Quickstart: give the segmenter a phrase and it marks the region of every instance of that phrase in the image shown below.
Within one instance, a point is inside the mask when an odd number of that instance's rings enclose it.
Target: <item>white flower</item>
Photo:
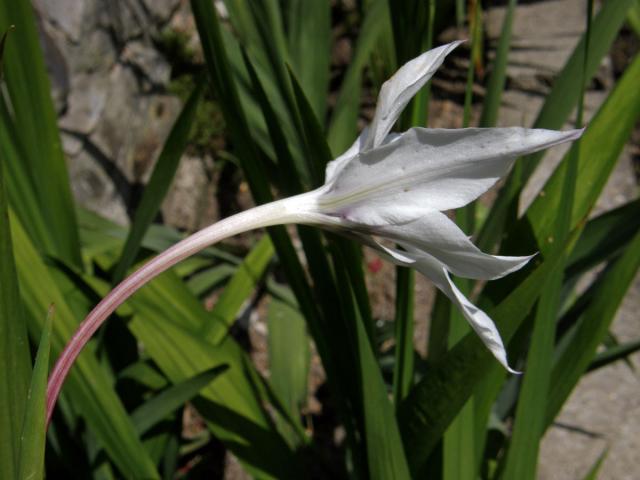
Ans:
[[[381,89],[373,121],[348,151],[326,166],[326,184],[313,192],[289,199],[294,210],[303,218],[297,221],[331,228],[356,234],[365,243],[383,252],[393,263],[413,267],[431,280],[457,306],[491,352],[509,370],[503,343],[493,321],[462,294],[451,280],[449,272],[465,278],[488,280],[499,278],[524,266],[531,257],[514,257],[494,256],[481,252],[469,239],[442,211],[463,207],[485,192],[507,172],[517,157],[579,138],[583,130],[562,132],[524,128],[460,129],[455,130],[415,128],[401,134],[388,134],[409,100],[429,79],[445,58],[460,42],[455,42],[427,52],[403,66]],[[402,250],[382,246],[374,237],[389,239],[400,245]]]
[[[350,148],[326,167],[326,184],[314,191],[259,206],[220,221],[179,242],[150,261],[119,284],[89,313],[63,351],[50,376],[47,394],[47,417],[49,421],[62,384],[81,349],[110,314],[140,287],[178,262],[223,239],[253,229],[287,223],[308,224],[345,233],[378,250],[395,263],[413,267],[430,279],[458,307],[485,344],[505,368],[509,369],[502,340],[492,320],[461,293],[450,279],[449,273],[472,279],[495,279],[521,268],[532,257],[504,257],[485,254],[475,247],[468,238],[442,211],[462,207],[477,198],[507,172],[517,157],[579,138],[583,130],[561,132],[518,128],[466,129],[453,130],[414,128],[402,134],[390,134],[391,129],[408,102],[429,79],[458,41],[432,50],[405,64],[381,89],[373,121]],[[403,249],[384,247],[375,238],[389,239]]]

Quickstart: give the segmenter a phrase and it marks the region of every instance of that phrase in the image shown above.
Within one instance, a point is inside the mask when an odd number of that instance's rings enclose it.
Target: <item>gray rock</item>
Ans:
[[[77,155],[82,151],[83,147],[83,141],[76,135],[68,133],[61,131],[62,146],[64,152],[67,157],[73,157]]]
[[[156,22],[162,23],[166,22],[170,17],[173,12],[177,9],[180,3],[180,0],[141,0],[149,13],[150,12]]]
[[[109,86],[105,78],[100,76],[84,74],[78,74],[73,79],[72,91],[68,98],[68,108],[64,116],[60,119],[59,124],[61,128],[75,132],[87,135],[93,131],[100,120],[102,114],[105,107],[107,93]]]
[[[132,41],[127,44],[121,55],[121,61],[129,64],[140,71],[153,85],[163,85],[168,83],[170,79],[171,69],[169,65],[161,54],[151,46],[147,45],[140,41]]]
[[[75,199],[78,203],[95,212],[122,225],[128,224],[128,218],[126,208],[123,199],[114,182],[104,167],[95,157],[86,150],[83,150],[68,163],[68,167],[72,191]]]
[[[122,159],[126,154],[127,147],[132,143],[132,137],[139,128],[141,121],[137,91],[137,80],[132,70],[121,65],[115,65],[107,79],[109,87],[105,105],[100,122],[89,138],[105,156],[117,165],[128,179],[132,181],[132,168],[123,163]]]
[[[92,2],[87,1],[67,0],[34,0],[34,4],[37,10],[64,33],[70,41],[77,43],[81,37],[86,7]]]
[[[116,62],[118,57],[117,49],[108,31],[100,28],[86,32],[83,36],[81,43],[67,45],[64,51],[71,70],[75,73],[98,73],[103,76],[111,69]]]
[[[61,42],[57,41],[57,37],[61,35],[37,14],[36,17],[37,21],[36,25],[47,71],[50,81],[52,98],[56,111],[61,114],[66,108],[66,101],[70,88],[69,70],[65,55],[61,50],[59,46]]]
[[[201,158],[184,155],[181,161],[172,186],[162,205],[162,212],[165,221],[179,228],[189,231],[194,231],[203,225],[204,212],[210,209],[214,196],[210,190],[206,166]]]
[[[123,45],[129,40],[143,36],[150,30],[151,24],[143,6],[139,1],[133,0],[106,0],[104,4],[112,30],[119,43]]]

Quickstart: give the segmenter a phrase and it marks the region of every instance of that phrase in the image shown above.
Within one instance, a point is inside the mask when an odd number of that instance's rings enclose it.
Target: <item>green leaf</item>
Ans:
[[[448,480],[472,480],[476,477],[478,464],[475,429],[476,425],[475,418],[475,399],[474,396],[468,399],[458,415],[450,425],[445,433],[443,441],[443,479]],[[454,308],[449,300],[445,298],[446,306],[441,313],[446,314],[449,326],[447,346],[452,347],[471,331],[469,324],[458,309]],[[456,212],[456,222],[463,231],[470,232],[474,231],[475,217],[475,205],[471,204]],[[460,291],[467,296],[471,294],[473,286],[473,281],[466,279],[456,279],[456,283]],[[473,80],[473,52],[469,64],[468,80]],[[470,99],[472,82],[468,81],[466,99]],[[465,112],[471,105],[465,101]],[[465,463],[459,461],[460,457],[468,459]],[[443,297],[442,293],[438,292],[438,297]],[[468,122],[468,117],[464,122]]]
[[[590,123],[580,142],[576,183],[577,187],[570,222],[572,228],[585,219],[603,188],[640,114],[640,91],[637,87],[637,80],[640,76],[640,56],[636,56],[633,61]],[[549,212],[558,211],[563,187],[562,170],[557,169],[543,188],[543,195],[538,195],[526,213],[541,251],[548,249],[554,240],[552,233],[554,218]],[[610,128],[612,124],[616,125],[615,129]]]
[[[298,310],[279,300],[272,298],[269,305],[268,314],[268,333],[270,382],[275,393],[293,418],[300,418],[300,408],[307,402],[307,386],[310,358],[309,346],[304,319],[300,314]]]
[[[611,258],[621,251],[640,228],[640,217],[637,213],[640,209],[640,200],[635,200],[626,204],[595,217],[588,222],[581,237],[578,241],[567,262],[567,279],[573,279],[598,264]]]
[[[113,283],[118,283],[123,279],[128,268],[132,265],[139,250],[144,236],[157,213],[176,173],[180,159],[187,145],[198,105],[206,84],[206,80],[203,75],[198,80],[194,89],[173,126],[165,143],[145,189],[142,198],[134,216],[132,225],[120,258],[113,275]]]
[[[0,31],[5,31],[11,25],[15,25],[15,29],[6,45],[3,59],[6,84],[14,115],[15,131],[19,136],[14,141],[20,143],[19,158],[11,158],[7,160],[23,162],[35,187],[31,192],[22,192],[36,197],[42,212],[46,212],[43,218],[48,228],[48,238],[43,243],[46,252],[77,266],[81,266],[79,243],[72,197],[54,109],[50,94],[51,90],[45,67],[31,3],[25,0],[0,3]],[[22,223],[28,227],[32,219],[21,217]],[[8,128],[4,114],[1,129]],[[26,199],[12,198],[13,205]]]
[[[546,152],[542,151],[517,162],[517,168],[509,176],[493,206],[492,213],[484,224],[479,236],[477,244],[482,250],[491,250],[502,237],[506,225],[513,224],[507,220],[515,220],[517,213],[517,200],[520,191]],[[575,79],[580,78],[583,67],[585,35],[583,36],[560,73],[556,78],[552,88],[533,126],[537,128],[560,129],[563,125],[576,105],[580,96],[580,88],[576,88]],[[593,21],[590,36],[590,47],[585,72],[585,78],[591,79],[601,63],[603,57],[608,53],[617,34],[623,24],[626,12],[634,0],[621,0],[617,2],[605,2]]]
[[[207,370],[188,379],[170,387],[147,401],[131,413],[131,419],[137,432],[141,436],[172,412],[191,399],[200,391],[228,368],[225,364]]]
[[[131,364],[119,372],[118,376],[118,380],[127,379],[134,381],[150,389],[157,390],[161,389],[167,386],[167,381],[165,377],[161,375],[158,371],[149,364],[148,360],[140,360]]]
[[[313,177],[319,185],[323,183],[326,164],[332,159],[330,149],[318,122],[295,76],[290,72],[296,103],[298,107],[301,121],[301,136],[303,136],[307,155],[311,158]],[[352,242],[334,235],[329,237],[331,245],[340,253],[333,256],[335,263],[343,262],[349,275],[351,288],[354,292],[360,312],[372,344],[375,345],[373,320],[362,266],[361,249]],[[327,273],[324,277],[329,278],[331,273]],[[319,253],[316,249],[312,254],[316,255]]]
[[[18,475],[14,478],[23,479],[37,479],[44,478],[44,460],[46,436],[46,393],[51,342],[51,327],[55,309],[52,305],[48,312],[38,349],[26,403],[26,408],[20,441],[20,453]]]
[[[324,119],[326,110],[329,78],[329,64],[331,57],[331,6],[329,0],[316,0],[312,2],[304,0],[289,0],[287,15],[287,35],[289,56],[291,64],[310,103],[317,118]]]
[[[487,90],[483,104],[483,108],[479,124],[480,127],[494,127],[497,121],[500,104],[506,80],[506,72],[508,60],[508,56],[511,44],[513,18],[517,0],[509,0],[498,44],[496,51],[496,55],[492,65],[492,69],[487,86]]]
[[[226,281],[236,272],[236,268],[227,264],[221,264],[197,273],[190,277],[187,284],[192,292],[197,296],[201,298],[212,290]]]
[[[414,350],[413,345],[414,323],[415,273],[408,268],[396,267],[396,303],[395,326],[395,358],[393,384],[394,401],[397,408],[408,394],[413,384],[414,376]]]
[[[2,34],[2,38],[0,40],[0,81],[2,81],[3,77],[3,65],[2,61],[4,53],[4,48],[7,36],[9,32],[15,28],[16,27],[12,25]]]
[[[556,321],[561,304],[561,294],[564,275],[564,264],[550,278],[540,297],[535,313],[530,345],[527,355],[526,368],[517,405],[513,431],[502,474],[503,479],[518,478],[534,480],[538,461],[539,446],[544,432],[544,414],[550,386],[550,376],[555,343]],[[558,170],[563,179],[563,187],[560,193],[559,209],[552,213],[555,217],[552,234],[554,241],[564,242],[569,234],[571,226],[571,215],[575,197],[578,160],[582,146],[581,140],[578,140]],[[578,106],[577,127],[581,121],[584,97],[584,89]],[[587,20],[587,34],[591,26],[591,3]],[[585,69],[584,68],[578,82],[584,85]],[[586,58],[590,46],[587,40],[584,54]]]
[[[264,236],[252,249],[235,273],[217,300],[211,314],[217,320],[207,324],[202,332],[204,338],[216,345],[224,337],[235,320],[240,309],[262,278],[274,254],[274,249],[269,237]]]
[[[585,476],[583,480],[598,480],[599,476],[599,471],[603,463],[606,458],[608,453],[608,449],[605,449],[600,455],[589,471]]]
[[[609,365],[619,360],[625,359],[636,352],[640,350],[640,339],[636,339],[636,340],[622,344],[617,345],[610,347],[603,351],[598,353],[593,359],[589,365],[587,371],[590,372]]]
[[[113,389],[113,379],[95,357],[95,343],[91,341],[78,358],[66,381],[62,391],[64,397],[82,417],[93,434],[105,449],[109,457],[125,476],[141,478],[157,478],[158,474],[140,441],[120,400]],[[52,302],[56,307],[56,320],[53,326],[52,339],[53,354],[58,355],[76,328],[78,321],[67,301],[66,296],[60,292],[54,279],[17,219],[11,216],[11,227],[21,295],[29,321],[28,326],[32,337],[40,334],[43,327],[42,314]]]
[[[217,365],[226,364],[230,368],[213,383],[201,391],[202,399],[194,401],[197,409],[206,419],[212,432],[240,459],[251,474],[261,478],[295,478],[296,460],[281,436],[275,431],[256,396],[256,388],[248,359],[232,338],[227,337],[215,347],[201,339],[199,335],[173,323],[163,315],[159,315],[148,306],[157,302],[153,295],[145,299],[144,289],[129,301],[138,313],[128,325],[137,338],[144,343],[146,351],[173,383],[179,383]]]
[[[640,4],[636,1],[633,6],[629,9],[627,17],[627,22],[628,24],[634,32],[637,37],[640,37]]]
[[[329,147],[323,134],[322,129],[302,88],[294,73],[289,69],[289,77],[291,82],[296,103],[300,118],[300,124],[299,135],[303,140],[305,147],[305,153],[309,158],[311,177],[315,187],[322,185],[324,181],[324,173],[326,165],[333,158]]]
[[[595,354],[597,347],[606,334],[617,309],[632,281],[640,265],[640,233],[637,233],[622,256],[605,273],[601,279],[588,308],[583,314],[571,335],[568,345],[555,357],[551,381],[551,387],[546,410],[546,426],[551,423],[582,375],[587,369]]]
[[[361,318],[356,318],[357,336],[362,387],[362,405],[364,417],[369,473],[371,479],[411,479],[409,468],[405,454],[394,410],[388,396],[387,388],[384,382],[367,333]]]
[[[4,159],[0,157],[0,362],[10,375],[4,374],[0,380],[0,452],[0,476],[9,479],[16,478],[19,442],[31,369],[31,363],[26,323],[20,303],[20,296],[12,243],[5,186]]]
[[[386,0],[374,0],[369,3],[357,37],[354,52],[343,81],[332,114],[328,134],[328,142],[334,155],[341,154],[354,142],[357,136],[357,122],[360,111],[361,85],[364,70],[385,24],[380,18],[388,15],[388,10]]]
[[[467,400],[475,391],[492,368],[501,368],[474,332],[470,332],[447,353],[439,358],[426,372],[422,380],[413,388],[405,402],[401,405],[398,416],[404,445],[413,475],[418,476],[424,471],[428,457],[448,426],[458,413]],[[495,322],[506,345],[514,335],[526,317],[551,275],[560,265],[566,250],[570,249],[577,238],[577,230],[565,244],[556,243],[556,249],[542,261],[538,260],[533,271],[497,306],[487,312]]]
[[[556,77],[551,91],[547,96],[544,104],[534,124],[538,128],[560,129],[580,99],[581,89],[576,87],[576,79],[582,77],[586,36],[585,32],[560,74]],[[624,22],[627,12],[635,0],[618,0],[620,1],[603,4],[597,15],[593,20],[590,32],[589,48],[584,75],[585,80],[589,80],[597,71],[603,58],[610,50],[611,46]],[[527,169],[533,170],[536,164],[535,159]],[[543,154],[536,154],[536,158],[542,158]]]

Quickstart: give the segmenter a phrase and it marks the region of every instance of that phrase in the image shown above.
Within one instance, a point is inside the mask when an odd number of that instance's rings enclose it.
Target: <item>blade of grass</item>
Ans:
[[[41,210],[47,212],[45,219],[52,244],[47,252],[77,266],[81,266],[79,242],[71,192],[54,109],[50,94],[50,88],[31,4],[27,0],[0,4],[0,31],[6,31],[9,25],[15,25],[15,29],[5,47],[4,62],[6,84],[15,117],[16,130],[20,137],[25,156],[20,160],[26,163],[36,188],[31,192],[38,200]],[[31,219],[22,218],[26,225]]]
[[[289,277],[290,283],[296,292],[300,306],[310,323],[311,330],[318,346],[328,344],[321,332],[326,329],[319,323],[325,320],[332,326],[325,331],[338,332],[345,329],[347,320],[354,317],[344,316],[347,310],[341,305],[336,305],[336,298],[340,298],[332,279],[331,267],[324,253],[324,247],[317,233],[301,227],[300,234],[309,262],[309,266],[320,301],[319,305],[313,304],[310,294],[300,298],[300,286],[306,284],[303,273],[297,279]],[[203,43],[205,57],[211,69],[214,82],[217,86],[218,95],[228,101],[223,106],[225,117],[230,116],[231,120],[228,124],[231,128],[232,135],[238,135],[237,143],[241,143],[245,153],[252,153],[247,146],[251,138],[240,105],[236,100],[235,88],[229,71],[217,21],[208,2],[193,0],[192,4]],[[333,355],[323,354],[323,362],[327,371],[334,378],[340,378],[338,382],[331,382],[334,387],[350,393],[346,395],[335,395],[340,400],[346,402],[342,411],[351,411],[351,405],[356,405],[360,395],[344,365],[352,365],[351,357],[355,349],[351,345],[353,335],[346,337],[339,336],[338,342],[333,342],[331,349]],[[255,193],[254,184],[262,183],[261,192],[270,197],[269,187],[263,180],[268,177],[260,172],[256,173],[256,155],[240,155],[241,161],[251,162],[244,169],[256,199],[260,202],[260,196]],[[296,131],[299,138],[305,138],[299,121],[291,98],[284,92],[284,98],[296,121]],[[357,416],[346,413],[343,417],[347,430],[347,438],[356,439],[351,424]],[[329,313],[320,317],[310,310],[319,306]],[[356,450],[356,443],[351,441],[354,457],[361,456]],[[282,89],[286,82],[278,81]],[[335,343],[345,343],[345,349]],[[279,257],[283,260],[283,254],[278,251]],[[348,360],[344,362],[338,360],[344,357]],[[278,244],[274,238],[274,244],[278,250]],[[356,459],[354,463],[359,465],[361,461]]]
[[[221,365],[209,369],[188,379],[170,387],[148,400],[133,411],[130,416],[138,434],[141,436],[149,430],[156,424],[164,419],[172,412],[198,394],[198,392],[227,370],[228,365]]]
[[[126,368],[119,372],[118,377],[118,381],[126,379],[137,382],[139,384],[149,389],[155,390],[159,390],[166,387],[168,382],[165,377],[160,374],[157,370],[150,365],[148,360],[140,360],[131,364]]]
[[[20,303],[20,296],[9,223],[7,197],[5,188],[4,159],[0,158],[0,362],[11,375],[5,374],[0,380],[0,452],[0,476],[10,479],[17,478],[19,440],[24,416],[26,399],[31,371],[31,362],[26,323]]]
[[[206,78],[202,75],[198,80],[194,89],[174,124],[159,156],[136,212],[120,258],[115,268],[112,279],[114,284],[119,283],[124,277],[128,268],[132,265],[139,250],[146,231],[156,215],[176,173],[180,159],[187,145],[198,105],[206,84]]]
[[[20,453],[18,475],[14,478],[25,479],[35,479],[44,478],[44,465],[46,434],[45,406],[46,402],[46,390],[51,342],[52,321],[55,309],[52,305],[48,311],[37,352],[30,386],[26,401],[26,407],[20,440]]]

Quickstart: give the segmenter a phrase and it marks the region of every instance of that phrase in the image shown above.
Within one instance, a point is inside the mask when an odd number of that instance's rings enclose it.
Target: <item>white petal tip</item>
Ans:
[[[570,130],[566,132],[570,135],[567,136],[572,140],[575,140],[579,138],[583,135],[587,128],[587,126],[584,127],[579,129]]]

